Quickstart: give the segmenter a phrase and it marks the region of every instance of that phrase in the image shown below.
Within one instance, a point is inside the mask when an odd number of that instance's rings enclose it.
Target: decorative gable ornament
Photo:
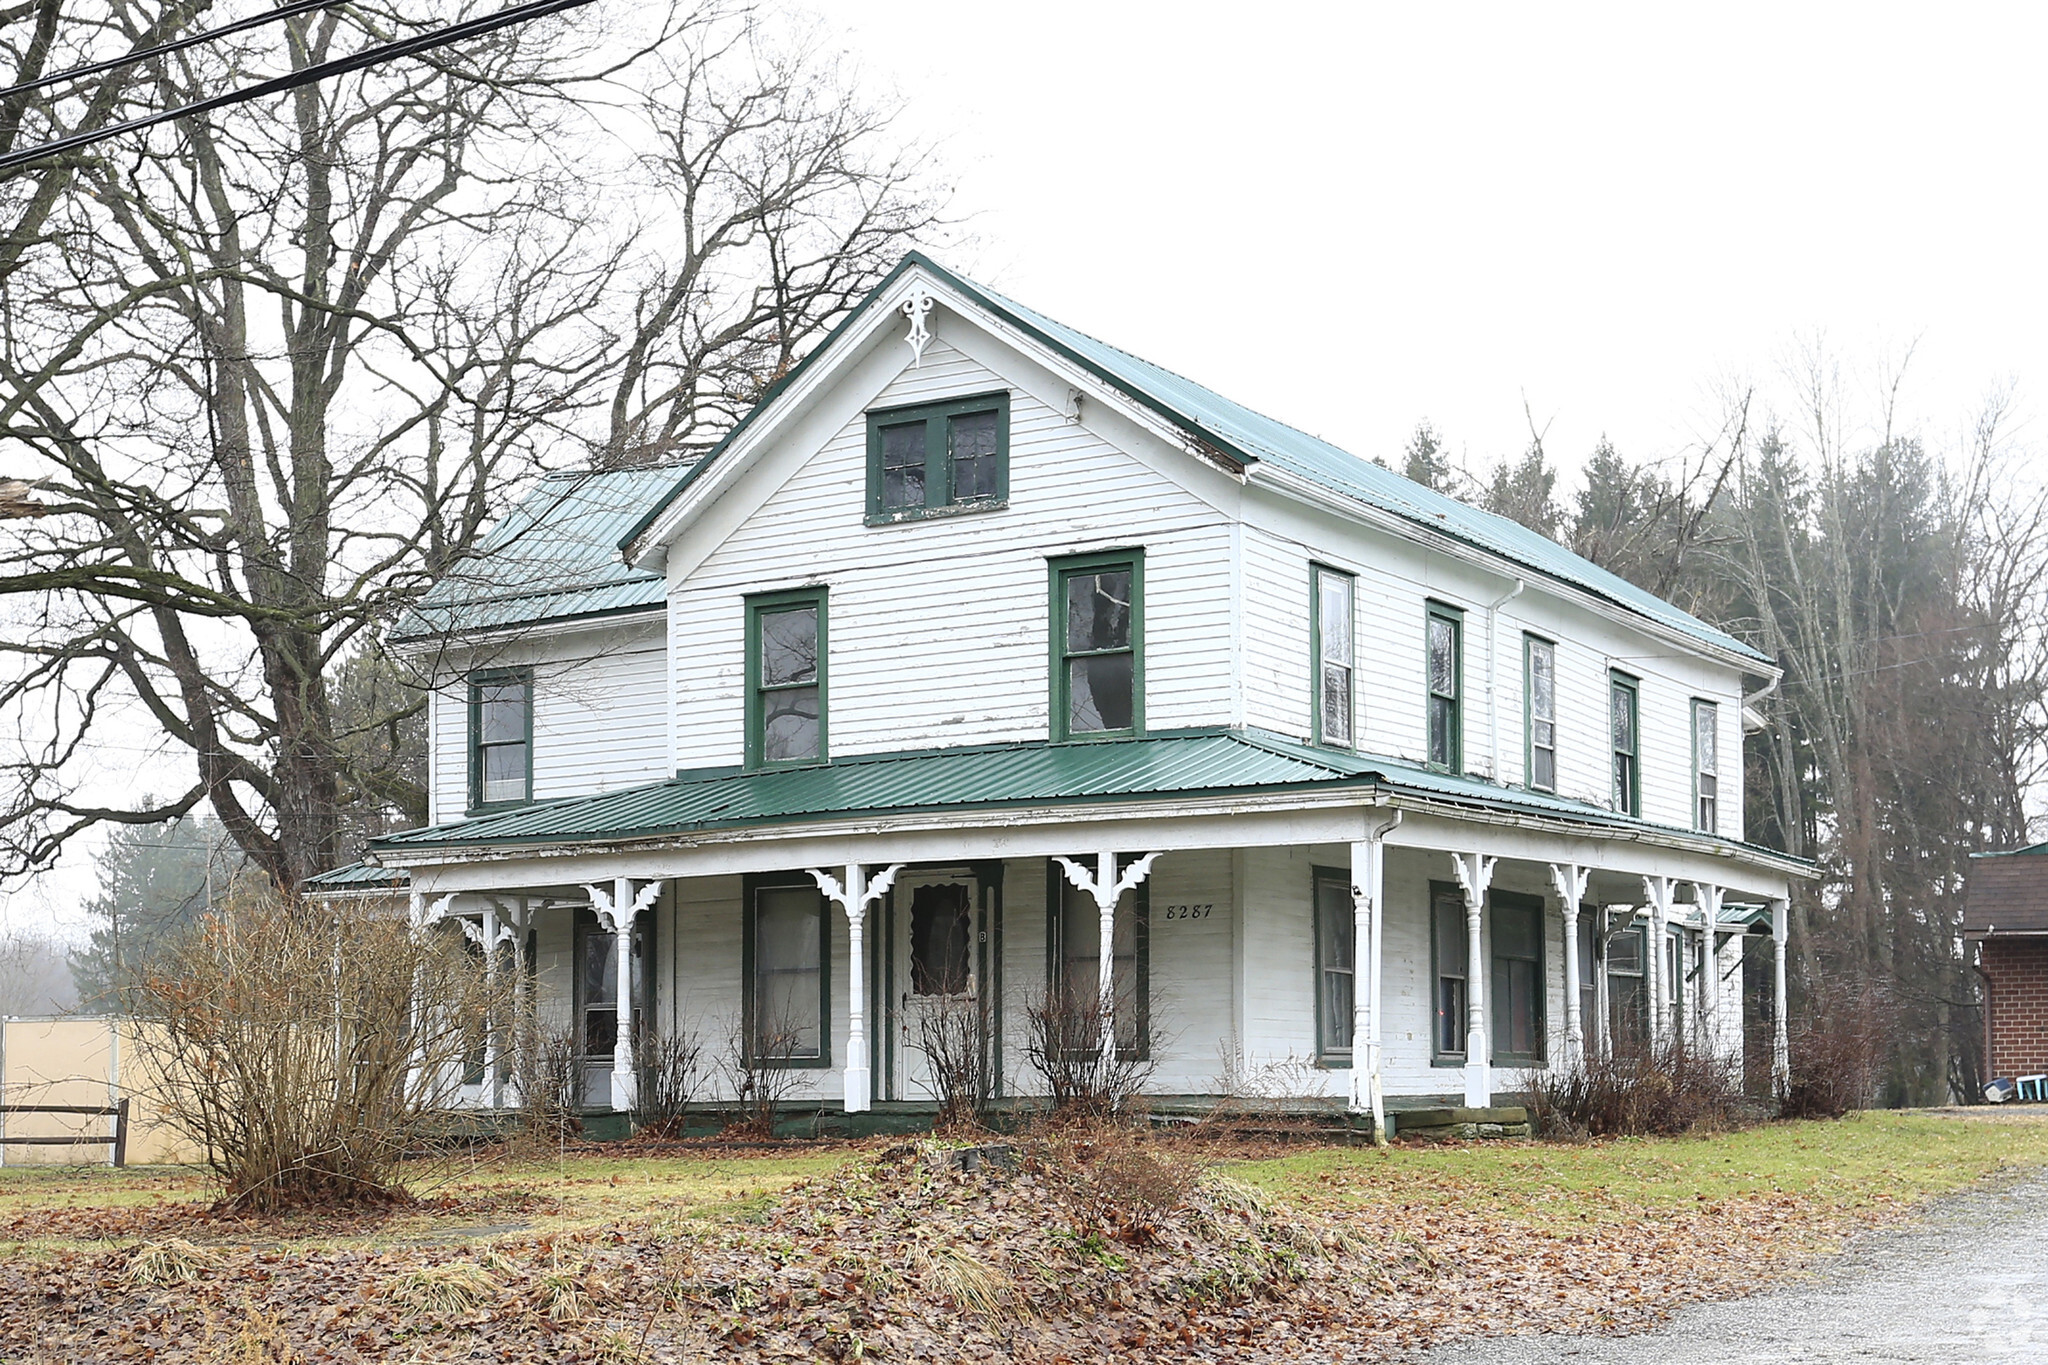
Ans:
[[[923,285],[913,286],[900,308],[909,323],[909,330],[905,339],[913,353],[913,366],[920,369],[922,352],[932,338],[926,320],[936,301],[936,297]]]

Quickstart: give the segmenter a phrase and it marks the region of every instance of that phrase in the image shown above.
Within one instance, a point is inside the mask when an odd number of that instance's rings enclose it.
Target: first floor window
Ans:
[[[1619,673],[1610,677],[1610,722],[1613,763],[1613,796],[1615,809],[1629,815],[1641,816],[1641,787],[1638,683],[1633,679]]]
[[[1679,1039],[1685,1038],[1685,1004],[1688,994],[1688,961],[1693,955],[1688,952],[1687,933],[1682,927],[1672,926],[1667,929],[1664,977],[1666,985],[1669,1027],[1668,1038]]]
[[[912,993],[919,996],[965,996],[973,994],[973,921],[969,886],[961,881],[918,885],[912,894],[910,909],[910,972]]]
[[[1468,933],[1465,897],[1456,887],[1432,883],[1431,912],[1434,977],[1434,1054],[1438,1060],[1464,1060],[1467,1052],[1468,1008]]]
[[[1696,805],[1696,829],[1710,833],[1718,833],[1718,781],[1717,738],[1718,708],[1715,703],[1695,700],[1693,704],[1693,741]]]
[[[825,711],[827,644],[825,590],[811,589],[752,598],[748,605],[748,763],[755,765],[814,762],[825,757],[827,730]]]
[[[1606,963],[1609,986],[1609,1035],[1615,1046],[1640,1045],[1646,1041],[1650,1002],[1644,952],[1645,930],[1639,927],[1628,927],[1608,934],[1606,945]]]
[[[1529,635],[1525,640],[1525,682],[1528,716],[1527,782],[1530,787],[1544,791],[1556,791],[1556,704],[1555,647],[1553,642]]]
[[[1601,968],[1603,956],[1597,914],[1580,910],[1578,924],[1578,968],[1580,1021],[1585,1043],[1590,1048],[1600,1035],[1598,974]]]
[[[785,1064],[822,1064],[826,1059],[826,920],[824,899],[813,885],[757,885],[751,890],[747,1016],[748,1042],[755,1060]]]
[[[1095,1045],[1086,1024],[1099,1016],[1101,920],[1094,898],[1069,883],[1056,863],[1047,870],[1057,889],[1051,917],[1053,960],[1058,1002],[1073,1033],[1070,1045],[1076,1050],[1089,1050]],[[1143,886],[1124,893],[1115,906],[1111,947],[1113,996],[1109,1003],[1119,1052],[1142,1059],[1149,1045],[1149,1003],[1144,965],[1146,890]],[[1092,858],[1075,859],[1092,866]]]
[[[1491,994],[1492,1060],[1505,1063],[1535,1066],[1543,1061],[1544,1047],[1542,899],[1498,891],[1489,896],[1492,965]]]
[[[533,676],[530,669],[498,669],[472,674],[469,679],[470,809],[474,811],[524,803],[532,799],[531,737],[532,733]]]
[[[1315,586],[1313,631],[1316,674],[1316,714],[1315,737],[1319,743],[1349,748],[1353,742],[1354,696],[1354,662],[1353,635],[1355,582],[1351,575],[1316,565],[1311,571]]]
[[[1053,727],[1055,739],[1135,733],[1142,729],[1142,556],[1135,551],[1056,562],[1053,567]]]
[[[1462,767],[1462,615],[1455,609],[1432,604],[1427,615],[1426,663],[1427,679],[1427,719],[1426,756],[1429,766],[1456,772]]]
[[[591,909],[579,907],[574,916],[573,949],[575,962],[574,991],[577,1042],[584,1060],[584,1100],[589,1103],[608,1103],[619,1024],[618,939]],[[637,916],[629,940],[629,1040],[643,1036],[651,1005],[652,911]]]
[[[1315,917],[1319,1053],[1327,1059],[1348,1062],[1354,1048],[1355,994],[1355,911],[1351,894],[1349,873],[1332,869],[1317,869],[1314,874],[1314,913]]]

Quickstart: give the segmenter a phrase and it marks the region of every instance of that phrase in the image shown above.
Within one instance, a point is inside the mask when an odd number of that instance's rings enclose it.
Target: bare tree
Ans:
[[[424,694],[381,675],[380,633],[435,578],[470,554],[509,494],[551,464],[664,457],[703,446],[835,319],[935,212],[911,157],[815,47],[771,35],[746,5],[715,5],[648,20],[640,47],[568,17],[503,31],[436,57],[385,66],[97,147],[36,186],[0,256],[0,454],[12,479],[0,525],[0,709],[28,739],[0,770],[0,876],[46,865],[75,834],[100,822],[154,823],[209,804],[250,861],[286,889],[342,859],[353,836],[425,811],[414,746]],[[279,67],[300,70],[420,25],[376,3],[335,8],[149,63],[141,98],[165,106]],[[130,809],[84,781],[114,720],[145,726],[191,763],[191,780],[163,800]],[[0,28],[18,71],[35,70],[37,36]],[[91,25],[36,9],[75,48]],[[70,104],[35,95],[28,112],[53,127]],[[168,8],[136,31],[156,32],[186,13]],[[618,129],[621,102],[643,115],[638,129]]]

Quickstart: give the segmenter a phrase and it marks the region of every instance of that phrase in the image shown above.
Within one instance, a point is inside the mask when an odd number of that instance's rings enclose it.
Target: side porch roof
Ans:
[[[1733,840],[1655,824],[1591,804],[1428,769],[1402,760],[1312,747],[1254,728],[1175,731],[1133,739],[1071,743],[1034,742],[852,757],[818,765],[772,770],[715,769],[686,772],[662,782],[610,793],[567,799],[386,836],[371,843],[372,854],[403,866],[414,854],[431,856],[465,848],[502,848],[595,842],[610,844],[753,826],[798,826],[811,822],[944,811],[1002,810],[1121,801],[1147,805],[1201,797],[1357,790],[1363,800],[1377,793],[1420,799],[1434,806],[1523,815],[1665,842],[1710,843],[1721,853],[1798,872],[1807,865],[1789,855]]]

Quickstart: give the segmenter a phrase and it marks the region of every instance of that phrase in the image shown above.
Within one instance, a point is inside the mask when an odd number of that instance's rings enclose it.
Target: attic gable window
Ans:
[[[924,405],[877,410],[867,414],[867,525],[878,525],[1001,508],[1008,504],[1009,393],[1000,392]]]

